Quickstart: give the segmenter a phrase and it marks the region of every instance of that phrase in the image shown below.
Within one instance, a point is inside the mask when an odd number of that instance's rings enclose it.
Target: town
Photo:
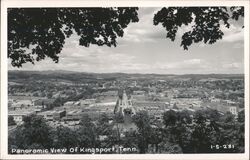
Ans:
[[[9,71],[8,88],[8,111],[9,123],[9,134],[15,131],[16,128],[24,123],[24,118],[33,115],[42,117],[50,127],[55,128],[62,126],[75,130],[79,129],[82,117],[87,114],[94,123],[104,114],[108,119],[108,123],[112,124],[117,116],[124,120],[119,121],[120,133],[119,137],[124,137],[127,132],[138,129],[131,118],[138,113],[144,111],[150,116],[151,127],[163,125],[164,121],[164,113],[168,111],[180,112],[185,111],[193,118],[195,112],[205,110],[215,110],[222,116],[230,113],[237,122],[239,112],[244,112],[244,75],[167,75],[133,74],[112,73],[108,74],[83,73],[62,71],[58,73],[51,71],[35,72],[23,71],[21,72]],[[108,135],[99,135],[99,140],[105,140]]]

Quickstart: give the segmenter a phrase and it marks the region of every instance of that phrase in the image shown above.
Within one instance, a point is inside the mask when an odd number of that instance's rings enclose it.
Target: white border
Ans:
[[[220,160],[224,159],[231,160],[245,160],[249,159],[249,35],[249,12],[249,1],[235,1],[229,0],[225,1],[221,0],[209,0],[199,1],[195,0],[191,1],[187,0],[174,0],[162,1],[154,0],[148,1],[144,0],[119,0],[100,1],[96,0],[87,0],[83,1],[79,0],[73,0],[69,1],[65,0],[60,1],[56,0],[2,0],[1,3],[1,106],[0,110],[1,116],[1,146],[0,159],[199,159],[210,160],[215,159]],[[115,6],[119,7],[126,6],[152,7],[173,6],[245,6],[244,30],[245,34],[244,45],[244,58],[245,66],[244,70],[245,76],[245,144],[245,154],[236,153],[238,154],[146,154],[142,155],[138,154],[116,155],[117,154],[109,155],[80,155],[82,154],[74,155],[8,155],[7,150],[8,131],[7,118],[7,102],[8,104],[7,95],[8,95],[7,88],[7,69],[8,65],[7,54],[7,8],[10,7],[108,7],[111,6]]]

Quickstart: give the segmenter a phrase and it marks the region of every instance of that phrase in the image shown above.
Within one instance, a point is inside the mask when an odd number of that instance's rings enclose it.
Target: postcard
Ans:
[[[249,154],[249,1],[243,1],[176,1],[98,1],[14,0],[2,0],[1,6],[1,159],[199,159],[220,160],[237,159],[248,160]]]

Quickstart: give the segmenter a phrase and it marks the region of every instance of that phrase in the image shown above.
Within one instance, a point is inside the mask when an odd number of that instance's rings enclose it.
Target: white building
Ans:
[[[11,109],[15,110],[22,109],[29,109],[29,108],[34,106],[34,102],[31,100],[14,100],[11,105]]]
[[[233,115],[237,116],[238,115],[237,108],[238,107],[232,106],[231,106],[229,110]]]
[[[91,105],[89,104],[94,104],[96,101],[96,99],[83,99],[85,100],[80,100],[80,105],[82,106]]]
[[[196,98],[178,98],[174,99],[175,98],[171,99],[170,104],[171,107],[173,107],[175,103],[177,106],[178,107],[198,107],[196,108],[201,107],[201,105],[202,101],[200,99]]]
[[[27,110],[12,110],[14,111],[9,111],[8,116],[13,116],[14,121],[18,124],[22,123],[23,122],[23,118],[26,116],[29,116],[36,113],[35,111]]]
[[[78,101],[69,101],[65,103],[64,102],[64,107],[73,107],[80,106],[80,102]]]

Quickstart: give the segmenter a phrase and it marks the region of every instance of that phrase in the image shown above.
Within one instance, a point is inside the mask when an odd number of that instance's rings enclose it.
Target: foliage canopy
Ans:
[[[8,8],[8,58],[10,58],[12,66],[21,68],[24,63],[29,62],[33,64],[37,61],[41,61],[47,57],[51,58],[54,62],[58,63],[59,59],[59,54],[62,50],[65,43],[65,39],[70,37],[75,32],[79,37],[79,45],[89,47],[91,44],[101,46],[105,45],[111,47],[117,45],[117,37],[123,37],[125,28],[131,23],[139,21],[137,7],[123,8],[112,7],[110,8]],[[153,22],[155,26],[161,24],[166,29],[167,35],[166,37],[173,41],[175,40],[178,29],[184,25],[192,25],[190,30],[183,33],[182,37],[181,46],[186,50],[194,43],[203,42],[206,44],[213,44],[223,37],[224,33],[221,29],[222,24],[229,29],[231,20],[237,20],[241,17],[244,17],[244,7],[168,7],[164,7],[154,15]]]

